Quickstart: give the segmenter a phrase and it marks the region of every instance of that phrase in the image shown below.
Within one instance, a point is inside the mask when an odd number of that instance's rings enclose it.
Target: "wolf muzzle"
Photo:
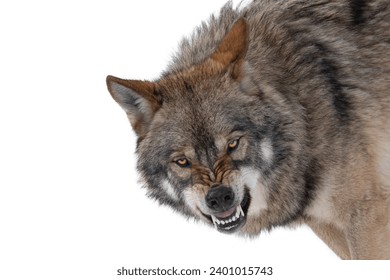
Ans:
[[[217,229],[222,232],[229,233],[235,232],[239,229],[245,224],[246,218],[242,206],[247,210],[249,206],[249,202],[248,195],[244,197],[243,201],[237,203],[233,189],[229,187],[222,185],[216,185],[218,186],[211,187],[207,194],[205,198],[206,205],[213,214],[209,216]]]

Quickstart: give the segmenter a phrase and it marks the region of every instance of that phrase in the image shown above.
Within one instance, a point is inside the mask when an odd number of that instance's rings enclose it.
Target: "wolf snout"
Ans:
[[[234,201],[235,199],[233,190],[231,188],[221,185],[220,186],[212,187],[208,192],[205,199],[206,201],[207,206],[212,210],[216,212],[222,212],[227,210],[233,207]]]

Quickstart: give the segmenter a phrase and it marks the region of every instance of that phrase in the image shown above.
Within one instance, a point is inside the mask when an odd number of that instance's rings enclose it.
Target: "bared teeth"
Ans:
[[[236,209],[234,216],[226,220],[220,219],[219,220],[216,216],[212,215],[211,216],[213,223],[217,229],[218,225],[223,225],[228,224],[234,222],[238,219],[240,218],[240,216],[244,217],[245,215],[242,209],[241,205],[239,205]]]
[[[217,228],[217,225],[221,223],[220,222],[215,216],[211,215],[213,222],[216,228]]]
[[[242,209],[241,205],[240,204],[239,209],[241,214],[244,218],[245,215]]]

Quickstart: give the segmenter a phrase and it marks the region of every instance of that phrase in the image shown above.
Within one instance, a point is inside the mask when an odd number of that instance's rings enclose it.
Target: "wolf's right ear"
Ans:
[[[113,98],[125,111],[135,132],[139,136],[143,135],[147,130],[153,117],[157,110],[161,107],[162,101],[161,95],[158,93],[157,84],[149,81],[130,80],[126,80],[111,76],[107,76],[106,80],[108,89]]]

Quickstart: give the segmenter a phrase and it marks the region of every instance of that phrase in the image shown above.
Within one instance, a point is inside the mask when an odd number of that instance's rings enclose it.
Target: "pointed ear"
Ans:
[[[239,79],[242,73],[241,69],[243,64],[247,49],[248,40],[247,39],[247,24],[244,18],[240,18],[232,27],[222,40],[218,46],[215,52],[210,57],[212,63],[216,64],[224,70],[231,66],[231,74],[234,79]]]
[[[113,98],[125,111],[135,132],[139,136],[146,132],[155,113],[161,106],[162,103],[162,99],[157,90],[157,84],[152,82],[135,80],[125,80],[108,75],[106,80],[108,89]]]

